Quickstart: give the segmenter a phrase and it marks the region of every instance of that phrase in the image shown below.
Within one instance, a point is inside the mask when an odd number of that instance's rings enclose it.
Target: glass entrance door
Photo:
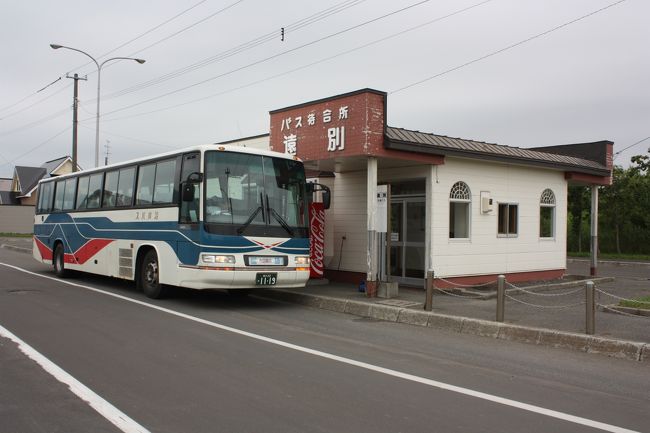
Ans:
[[[401,284],[421,286],[424,278],[425,256],[425,236],[426,210],[424,197],[410,197],[408,198],[392,198],[391,203],[391,220],[390,235],[391,243],[390,272],[392,280]]]

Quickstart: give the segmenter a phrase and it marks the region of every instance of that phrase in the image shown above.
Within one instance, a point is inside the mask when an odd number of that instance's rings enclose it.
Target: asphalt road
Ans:
[[[146,430],[160,432],[576,432],[650,430],[650,368],[648,364],[377,321],[256,298],[237,299],[225,293],[179,291],[169,300],[151,301],[122,281],[81,275],[63,282],[53,279],[50,270],[23,254],[0,249],[0,261],[36,273],[31,275],[0,264],[0,325]],[[15,342],[0,336],[0,432],[78,432],[120,430],[21,351]]]

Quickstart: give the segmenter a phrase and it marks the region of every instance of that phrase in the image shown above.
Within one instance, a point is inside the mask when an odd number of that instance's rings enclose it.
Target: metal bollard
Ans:
[[[434,284],[434,270],[429,270],[426,274],[425,285],[425,289],[426,293],[425,298],[424,310],[428,311],[432,311],[433,286]]]
[[[504,322],[505,297],[505,276],[500,274],[497,278],[497,298],[496,321],[498,322]]]
[[[595,284],[591,281],[587,281],[585,286],[586,296],[586,334],[591,335],[595,334],[595,313],[596,309],[595,296]]]

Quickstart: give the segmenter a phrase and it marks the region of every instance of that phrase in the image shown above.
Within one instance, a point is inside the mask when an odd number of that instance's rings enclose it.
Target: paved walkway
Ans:
[[[619,298],[634,298],[650,295],[650,263],[644,262],[624,264],[608,261],[599,263],[599,277],[608,277],[597,281],[597,303],[602,306],[596,314],[596,335],[591,337],[585,334],[586,312],[584,282],[573,285],[526,287],[522,285],[509,287],[505,308],[505,324],[496,323],[496,300],[489,289],[481,290],[435,290],[432,312],[424,312],[425,293],[423,289],[401,287],[397,297],[389,299],[369,298],[355,286],[348,284],[312,281],[305,289],[258,291],[256,295],[372,318],[447,329],[463,332],[546,345],[564,347],[634,359],[650,360],[650,316],[620,315],[602,308],[616,304]],[[31,238],[0,238],[0,246],[27,253],[31,252]],[[569,259],[566,272],[573,275],[588,274],[589,262]]]

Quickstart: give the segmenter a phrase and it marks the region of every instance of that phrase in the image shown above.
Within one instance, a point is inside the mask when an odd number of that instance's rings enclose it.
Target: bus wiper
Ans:
[[[258,206],[258,207],[249,217],[245,223],[236,230],[238,235],[241,235],[244,231],[251,223],[259,213],[259,212],[264,210],[262,206]]]
[[[269,221],[270,219],[271,214],[289,234],[292,237],[294,237],[294,232],[293,230],[286,221],[276,210],[269,206],[269,205],[268,194],[266,197],[266,202],[267,212],[269,216]]]
[[[264,203],[262,193],[260,193],[260,206],[258,206],[255,210],[249,217],[245,223],[237,229],[237,235],[241,235],[244,231],[252,222],[260,212],[261,210],[262,214],[262,220],[266,223],[266,219],[263,204]],[[231,211],[231,216],[232,214],[232,209]]]

